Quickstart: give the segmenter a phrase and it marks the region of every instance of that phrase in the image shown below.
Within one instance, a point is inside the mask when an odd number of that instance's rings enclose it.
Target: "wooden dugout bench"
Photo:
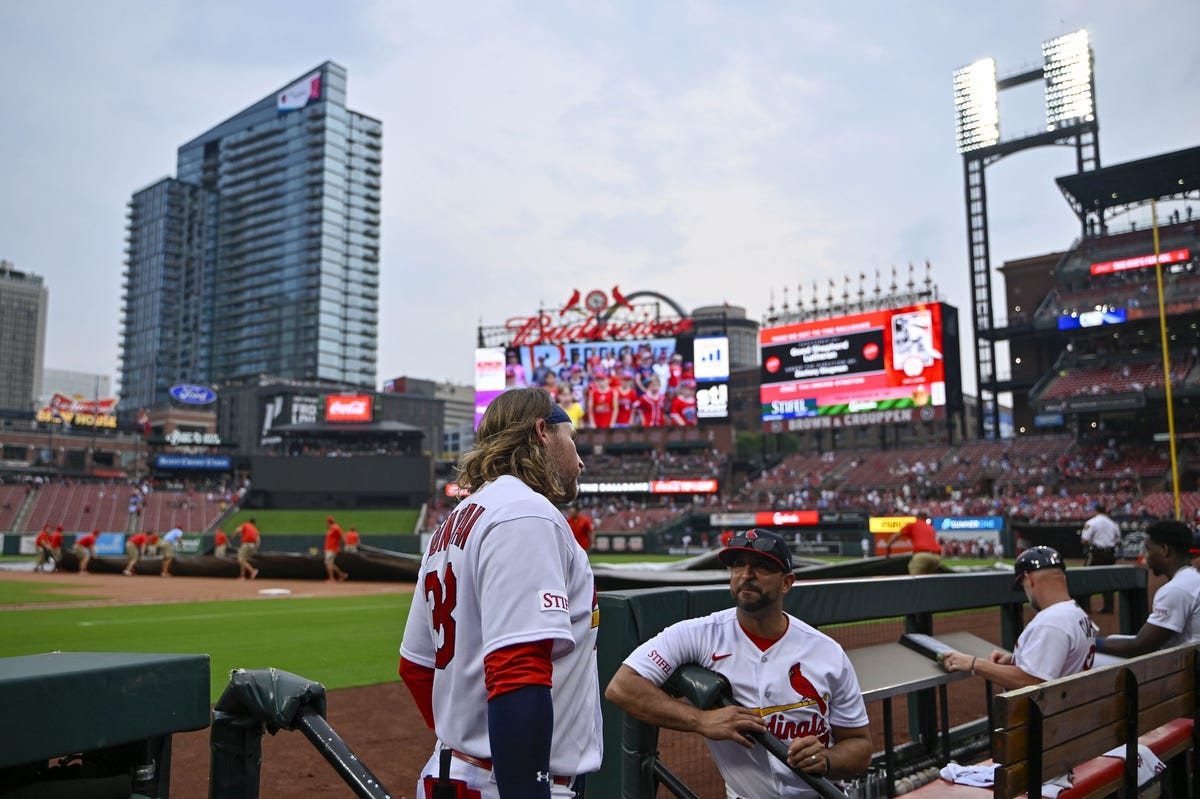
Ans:
[[[1022,795],[1041,796],[1041,784],[1067,772],[1073,772],[1073,786],[1061,792],[1058,799],[1096,799],[1117,793],[1130,798],[1137,796],[1137,744],[1147,745],[1168,767],[1160,778],[1164,794],[1174,799],[1200,799],[1197,783],[1190,775],[1191,752],[1199,748],[1196,695],[1200,672],[1196,645],[1188,645],[1134,658],[1097,669],[997,695],[994,699],[993,762],[996,766],[992,799],[1012,799]],[[987,799],[989,789],[956,784],[939,778],[909,794],[916,799]],[[1126,746],[1126,759],[1101,756],[1119,746]]]

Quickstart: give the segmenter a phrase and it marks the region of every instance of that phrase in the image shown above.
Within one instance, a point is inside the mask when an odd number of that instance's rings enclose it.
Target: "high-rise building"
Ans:
[[[172,383],[212,383],[263,375],[374,387],[377,348],[382,125],[379,121],[345,108],[346,69],[327,62],[178,148],[176,178],[166,178],[134,194],[130,203],[123,320],[121,403],[126,410],[164,402]]]
[[[45,344],[48,294],[41,277],[16,270],[10,262],[0,260],[0,343],[0,409],[23,411],[31,411],[40,392]]]

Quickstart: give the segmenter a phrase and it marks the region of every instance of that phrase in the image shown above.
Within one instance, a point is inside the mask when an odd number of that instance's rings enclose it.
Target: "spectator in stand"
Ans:
[[[567,521],[575,539],[585,552],[590,551],[591,537],[594,531],[593,521],[588,515],[582,514],[577,505],[571,505],[568,510]]]
[[[52,565],[51,542],[51,534],[49,524],[45,524],[35,539],[35,548],[37,552],[37,560],[34,571],[40,572],[49,567],[49,571],[53,571],[56,565]]]
[[[124,568],[122,573],[127,576],[132,576],[134,573],[134,568],[142,555],[143,551],[148,539],[147,535],[142,533],[138,533],[129,537],[126,542],[125,551],[128,560]]]
[[[237,554],[237,558],[239,569],[239,579],[255,579],[259,572],[250,562],[250,558],[258,551],[260,534],[255,524],[255,518],[252,518],[238,526],[236,533],[239,537],[239,546]]]
[[[581,404],[576,401],[572,388],[569,384],[565,384],[558,387],[557,402],[567,414],[576,430],[581,427],[585,412]]]
[[[909,575],[923,575],[936,573],[939,569],[942,551],[932,527],[927,518],[921,513],[917,513],[914,521],[907,524],[889,538],[886,544],[886,555],[890,557],[893,544],[903,537],[911,542],[912,553],[908,566]]]
[[[1114,635],[1096,638],[1097,651],[1121,657],[1134,657],[1162,649],[1200,641],[1200,574],[1191,564],[1193,535],[1185,523],[1173,520],[1155,522],[1146,531],[1145,553],[1146,565],[1155,575],[1168,577],[1168,581],[1157,590],[1154,596],[1151,613],[1136,636]]]
[[[617,408],[615,421],[613,426],[620,428],[629,427],[633,421],[635,407],[638,403],[638,393],[634,381],[635,374],[632,370],[622,371],[620,384],[617,388]]]
[[[79,561],[79,574],[89,574],[88,567],[90,560],[94,555],[94,547],[100,531],[96,529],[89,534],[83,535],[75,539],[73,549],[73,553]]]
[[[1085,553],[1084,566],[1114,565],[1116,561],[1116,550],[1121,540],[1121,533],[1118,524],[1106,514],[1106,506],[1098,502],[1095,507],[1095,515],[1086,521],[1083,527],[1079,532]],[[1110,591],[1102,595],[1103,600],[1100,613],[1110,614],[1114,612],[1113,603],[1114,593]],[[1084,609],[1090,611],[1090,595]]]
[[[344,581],[349,577],[336,563],[336,558],[341,546],[344,536],[344,532],[331,515],[326,520],[328,526],[324,544],[324,562],[327,573],[327,582]]]
[[[695,381],[690,379],[683,379],[678,384],[678,394],[671,400],[669,418],[670,424],[676,426],[695,426],[697,422],[697,411],[695,393]]]
[[[1014,563],[1015,580],[1012,587],[1014,591],[1024,591],[1036,614],[1020,635],[1012,654],[996,650],[985,660],[954,651],[943,653],[940,663],[947,672],[966,672],[983,677],[1006,690],[1012,690],[1088,670],[1093,664],[1095,626],[1068,593],[1065,572],[1066,566],[1058,552],[1050,547],[1038,546],[1025,550]]]
[[[348,553],[357,553],[359,550],[359,545],[361,540],[360,536],[355,527],[351,526],[345,533],[344,551]]]
[[[617,391],[611,384],[608,370],[603,367],[597,367],[594,373],[592,382],[588,390],[586,414],[587,426],[593,428],[612,428],[616,416],[618,397]]]
[[[227,552],[229,541],[228,536],[221,528],[217,528],[215,532],[215,544],[214,553],[216,557],[225,558]]]
[[[160,544],[160,553],[162,557],[162,567],[161,576],[166,577],[170,577],[170,567],[183,534],[182,529],[177,526],[166,533],[162,538]]]
[[[54,530],[50,535],[50,540],[51,556],[55,562],[54,571],[58,571],[59,565],[62,561],[63,533],[63,529],[61,525],[57,525]]]
[[[637,406],[638,418],[637,424],[646,427],[660,427],[666,425],[666,416],[665,412],[666,398],[661,392],[661,381],[657,374],[649,380],[646,391],[640,398]]]

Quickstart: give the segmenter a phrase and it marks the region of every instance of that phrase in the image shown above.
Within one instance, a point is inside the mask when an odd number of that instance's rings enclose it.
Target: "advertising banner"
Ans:
[[[946,374],[944,361],[941,305],[932,303],[762,329],[759,334],[761,355],[760,394],[763,421],[940,407],[946,404]]]

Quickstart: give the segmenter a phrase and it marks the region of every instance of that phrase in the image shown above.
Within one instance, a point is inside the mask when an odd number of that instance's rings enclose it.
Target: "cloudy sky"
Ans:
[[[470,382],[476,327],[562,304],[574,289],[656,290],[688,307],[728,302],[760,319],[771,303],[833,276],[899,272],[928,260],[944,297],[970,318],[962,166],[953,139],[952,71],[981,57],[993,56],[1002,77],[1039,64],[1042,41],[1086,26],[1095,52],[1101,163],[1111,164],[1196,145],[1200,136],[1199,4],[1191,0],[1019,0],[1004,3],[786,2],[364,2],[74,2],[48,1],[0,5],[0,61],[7,77],[0,86],[0,257],[44,277],[51,293],[46,367],[117,374],[125,205],[133,191],[174,172],[176,147],[329,59],[348,68],[349,107],[383,120],[385,132],[379,380],[401,375]],[[1046,148],[1008,158],[988,169],[993,261],[997,263],[1070,246],[1078,227],[1052,179],[1074,169],[1071,149]],[[1008,139],[1043,126],[1042,96],[1036,84],[1001,94],[1001,134]],[[969,338],[963,372],[974,380]]]

